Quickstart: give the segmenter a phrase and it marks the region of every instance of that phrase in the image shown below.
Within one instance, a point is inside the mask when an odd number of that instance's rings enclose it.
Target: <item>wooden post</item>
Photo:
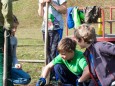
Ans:
[[[48,51],[47,52],[48,44],[48,6],[49,8],[48,4],[49,5],[47,1],[46,3],[46,14],[45,16],[46,18],[45,17],[46,21],[45,19],[46,23],[45,27],[46,25],[45,30],[45,52],[44,50],[45,56],[44,54],[45,58],[45,65],[49,64],[48,63],[48,59],[47,55]],[[46,80],[46,84],[49,84],[49,80],[50,74],[49,74]]]
[[[3,71],[3,86],[7,86],[7,60],[8,50],[7,52],[8,48],[8,44],[7,41],[8,43],[7,34],[7,30],[5,30],[4,35],[4,58]]]
[[[45,27],[46,25],[45,30],[45,50],[44,52],[45,56],[44,54],[45,58],[45,65],[47,65],[47,58],[48,60],[47,55],[48,42],[48,3],[46,3],[46,14],[45,18],[46,16],[45,20],[46,18],[45,22],[46,20],[45,25],[46,23]]]

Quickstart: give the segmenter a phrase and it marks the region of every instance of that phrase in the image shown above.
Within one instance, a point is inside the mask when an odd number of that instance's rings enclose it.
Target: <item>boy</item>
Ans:
[[[38,6],[39,4],[38,12],[39,16],[42,16],[43,18],[42,28],[43,40],[45,40],[45,32],[46,24],[45,26],[46,20],[46,12],[47,14],[46,7],[46,2],[49,3],[48,12],[48,47],[47,52],[48,50],[47,56],[48,60],[47,61],[48,64],[51,60],[52,61],[53,58],[57,56],[57,47],[58,43],[62,37],[63,33],[64,23],[63,19],[62,14],[66,14],[67,9],[67,5],[65,4],[67,4],[67,0],[37,0],[39,1]]]
[[[58,49],[59,55],[54,58],[48,65],[46,65],[41,75],[41,77],[38,81],[36,85],[37,86],[44,86],[46,82],[46,80],[45,80],[47,77],[52,68],[54,67],[55,74],[58,76],[58,80],[59,80],[64,84],[70,84],[70,86],[74,86],[76,85],[76,79],[78,83],[77,84],[81,84],[81,82],[83,82],[88,79],[90,75],[89,74],[88,67],[85,59],[82,52],[77,50],[76,49],[76,42],[70,38],[65,38],[61,40],[58,45]],[[80,77],[79,79],[77,78]]]
[[[74,33],[76,40],[78,44],[82,48],[86,48],[86,49],[84,53],[85,58],[86,57],[88,64],[89,69],[92,79],[94,83],[95,84],[91,86],[110,86],[115,79],[115,67],[114,69],[115,65],[115,45],[111,43],[107,42],[97,42],[96,39],[95,29],[89,25],[87,24],[83,24],[77,28]]]
[[[19,24],[18,20],[14,14],[13,16],[13,27],[11,31],[10,41],[11,47],[12,56],[13,60],[12,65],[13,66],[11,72],[11,76],[12,78],[11,79],[14,85],[15,84],[20,84],[24,85],[29,83],[31,80],[31,78],[29,74],[25,72],[21,69],[22,67],[20,63],[19,65],[16,54],[17,42],[17,38],[15,37],[15,33],[17,29],[17,27]]]

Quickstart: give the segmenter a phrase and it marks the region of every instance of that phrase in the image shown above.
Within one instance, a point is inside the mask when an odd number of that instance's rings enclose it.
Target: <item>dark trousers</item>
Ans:
[[[47,52],[48,50],[47,57],[46,61],[47,59],[47,63],[51,62],[53,58],[55,58],[57,54],[57,47],[59,40],[59,33],[55,30],[53,31],[48,31],[48,45]],[[43,32],[43,39],[45,42],[45,32]]]
[[[11,79],[14,84],[26,85],[30,83],[31,79],[30,75],[21,69],[16,68],[12,68],[11,72],[12,78],[13,79]]]
[[[64,64],[57,64],[54,66],[54,70],[56,75],[60,81],[64,84],[73,84],[71,85],[76,86],[76,80],[77,80],[79,76],[77,76],[70,71]]]

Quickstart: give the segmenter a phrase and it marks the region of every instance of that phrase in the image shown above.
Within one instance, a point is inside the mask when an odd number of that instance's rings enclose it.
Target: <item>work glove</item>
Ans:
[[[78,82],[78,78],[76,81],[76,86],[83,86],[83,82]]]
[[[46,83],[46,79],[44,78],[40,78],[36,84],[36,86],[44,86]]]

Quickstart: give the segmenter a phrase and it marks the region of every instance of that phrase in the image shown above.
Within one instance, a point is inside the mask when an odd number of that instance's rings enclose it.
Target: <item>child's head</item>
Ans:
[[[58,51],[63,59],[67,60],[71,59],[74,55],[74,52],[76,48],[76,44],[75,40],[74,40],[70,38],[66,37],[67,38],[63,38],[60,42],[59,41],[58,48],[57,47]]]
[[[14,14],[13,17],[13,28],[17,27],[19,24],[19,22],[16,16]]]
[[[96,41],[96,35],[94,27],[91,26],[87,24],[84,24],[80,25],[76,30],[75,28],[74,35],[78,42],[80,42],[82,40],[88,44],[90,44]]]
[[[72,39],[68,37],[67,37],[65,38],[64,38],[59,42],[58,47],[58,52],[63,51],[70,52],[75,51],[76,47],[76,43],[75,40]]]
[[[16,16],[14,14],[13,16],[13,23],[12,34],[14,35],[16,31],[17,27],[19,24],[19,22]]]

